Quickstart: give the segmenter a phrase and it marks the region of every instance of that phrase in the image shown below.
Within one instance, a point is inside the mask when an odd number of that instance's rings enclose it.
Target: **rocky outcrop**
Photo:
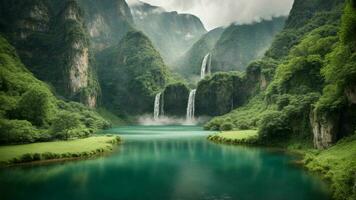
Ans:
[[[337,114],[332,115],[330,114],[324,113],[322,114],[315,110],[310,113],[310,122],[312,127],[313,133],[313,135],[314,147],[318,149],[325,149],[329,147],[335,143],[337,141],[340,128],[339,121],[340,116]]]
[[[15,46],[22,60],[32,73],[38,78],[52,85],[55,89],[57,94],[71,100],[79,101],[86,104],[91,107],[95,107],[97,95],[99,90],[98,84],[94,77],[96,77],[90,58],[91,51],[86,29],[83,18],[83,12],[77,1],[73,0],[39,0],[35,1],[27,0],[16,0],[8,1],[2,0],[0,3],[0,8],[8,8],[0,11],[0,32],[6,35]]]
[[[91,39],[93,48],[97,51],[100,51],[106,48],[117,44],[129,30],[132,30],[131,25],[133,22],[133,20],[130,9],[125,1],[126,0],[78,0],[81,7],[84,12],[84,20],[89,32],[90,39]]]
[[[172,116],[182,117],[186,115],[189,93],[189,88],[183,83],[175,83],[169,85],[165,87],[163,98],[164,98],[163,103],[164,101],[164,111],[165,115]]]
[[[347,98],[349,103],[352,104],[356,104],[356,85],[352,85],[354,86],[347,87],[345,90],[345,94]]]

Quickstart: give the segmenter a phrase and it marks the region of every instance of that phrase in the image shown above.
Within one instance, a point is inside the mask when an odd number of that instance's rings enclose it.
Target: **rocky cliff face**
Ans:
[[[265,52],[269,47],[272,44],[274,36],[283,29],[286,17],[280,17],[276,18],[272,18],[272,20],[265,20],[251,24],[239,25],[234,24],[225,29],[220,38],[217,42],[212,52],[212,70],[216,72],[217,71],[244,71],[247,67],[249,63],[256,59],[259,59],[263,57]]]
[[[99,92],[99,87],[94,77],[96,77],[95,72],[92,68],[90,58],[90,47],[85,26],[82,17],[83,13],[77,2],[73,0],[67,0],[63,1],[55,0],[52,1],[44,0],[31,1],[27,0],[22,1],[18,0],[10,1],[2,0],[0,3],[2,8],[0,26],[0,31],[7,36],[17,49],[21,58],[29,68],[38,78],[47,82],[54,86],[58,94],[70,99],[81,101],[91,107],[96,107],[96,99]]]
[[[120,40],[131,28],[133,21],[130,9],[125,1],[126,0],[78,0],[79,4],[84,12],[84,17],[86,26],[87,26],[92,43],[93,47],[97,52],[113,45],[116,45]]]
[[[334,114],[334,116],[332,116],[328,114],[323,114],[320,116],[321,115],[314,111],[310,113],[310,122],[312,127],[313,133],[313,139],[314,147],[318,149],[325,149],[333,145],[337,140],[337,135],[340,129],[339,128],[339,122],[340,118],[339,118],[338,114]]]
[[[187,106],[188,104],[189,92],[190,92],[188,87],[183,83],[175,83],[167,86],[166,87],[163,94],[164,110],[164,114],[168,116],[173,116],[182,117],[186,115]]]
[[[206,31],[200,19],[195,16],[187,14],[179,14],[176,12],[168,12],[161,8],[144,3],[138,2],[130,6],[134,18],[135,26],[146,34],[152,41],[155,46],[161,54],[166,63],[171,64],[190,48],[192,44],[198,40]]]

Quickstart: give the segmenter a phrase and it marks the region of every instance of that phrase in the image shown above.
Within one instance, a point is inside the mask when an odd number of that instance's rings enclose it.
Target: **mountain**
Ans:
[[[103,97],[103,101],[104,105],[118,115],[135,115],[153,112],[154,96],[161,90],[162,90],[169,79],[169,73],[167,67],[164,63],[159,53],[154,47],[151,41],[142,32],[134,31],[129,31],[124,37],[120,42],[120,43],[101,52],[97,56],[97,60],[99,64],[99,78],[104,96]]]
[[[326,7],[323,1],[308,1],[296,0],[289,16],[286,22],[285,27],[275,38],[265,57],[248,65],[244,79],[242,83],[243,87],[234,91],[237,95],[241,93],[246,95],[244,91],[249,91],[243,104],[229,114],[213,120],[206,126],[215,127],[229,119],[234,127],[249,127],[247,128],[259,127],[263,133],[267,135],[274,129],[265,129],[259,124],[266,119],[270,120],[271,124],[273,120],[286,122],[282,127],[275,127],[276,130],[282,130],[283,134],[291,133],[295,136],[307,138],[313,137],[314,131],[314,123],[310,123],[310,116],[314,116],[314,110],[309,106],[317,103],[326,92],[327,82],[324,71],[330,66],[331,58],[339,43],[339,38],[338,33],[340,29],[341,20],[341,16],[343,12],[344,1],[331,1]],[[352,116],[352,114],[346,114],[350,108],[345,104],[339,104],[337,108],[342,110],[345,115]],[[335,104],[339,97],[343,99],[345,94],[339,93],[336,95]],[[349,133],[346,129],[337,131],[339,133]],[[350,124],[349,120],[345,120],[343,124]],[[319,139],[315,141],[315,145],[319,146]],[[328,142],[324,140],[323,144],[327,146]],[[304,20],[302,24],[297,19]],[[332,133],[323,133],[327,135]],[[337,69],[332,72],[336,73]],[[275,133],[277,138],[278,133]]]
[[[188,50],[194,42],[196,42],[202,35],[206,33],[206,30],[198,17],[188,14],[179,14],[176,12],[168,12],[161,8],[146,3],[138,2],[130,6],[136,27],[138,29],[145,33],[152,41],[154,45],[161,54],[167,64],[171,64]]]
[[[83,18],[83,11],[75,0],[67,0],[63,1],[59,0],[38,0],[34,1],[26,0],[16,0],[12,1],[0,0],[0,30],[9,40],[15,47],[21,59],[31,72],[38,78],[50,84],[55,88],[57,94],[69,99],[82,102],[91,107],[95,107],[97,103],[97,98],[100,93],[100,88],[96,78],[96,73],[92,63],[92,53],[88,36]]]
[[[224,28],[216,28],[203,35],[198,41],[194,43],[192,47],[182,56],[173,64],[174,68],[174,70],[181,74],[185,77],[190,79],[196,77],[200,77],[201,67],[203,59],[209,52],[211,52],[214,47],[216,43],[219,39],[224,30]]]
[[[89,35],[91,39],[93,48],[97,51],[99,51],[119,42],[128,31],[132,30],[133,18],[131,14],[131,11],[127,4],[124,0],[78,0],[79,4],[84,13],[84,20],[88,30]]]
[[[217,42],[214,48],[211,53],[212,55],[212,71],[244,71],[249,63],[255,59],[262,58],[265,52],[271,44],[275,35],[283,29],[286,18],[284,17],[276,17],[269,20],[264,20],[250,24],[237,25],[233,24],[226,28]]]

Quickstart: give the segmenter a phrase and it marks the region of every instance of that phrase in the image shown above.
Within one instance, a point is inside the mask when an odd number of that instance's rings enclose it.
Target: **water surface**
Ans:
[[[96,159],[38,166],[30,166],[0,169],[0,199],[34,199],[38,200],[61,199],[92,199],[109,200],[113,199],[132,200],[140,199],[149,200],[177,200],[181,199],[194,200],[203,199],[212,200],[225,199],[252,200],[256,199],[273,200],[283,199],[294,200],[310,199],[311,200],[328,199],[328,194],[325,185],[317,178],[300,169],[290,165],[291,157],[280,153],[275,153],[263,149],[213,144],[205,139],[208,134],[199,127],[191,126],[134,126],[111,129],[107,132],[121,134],[125,142],[116,149],[114,153],[109,156]]]

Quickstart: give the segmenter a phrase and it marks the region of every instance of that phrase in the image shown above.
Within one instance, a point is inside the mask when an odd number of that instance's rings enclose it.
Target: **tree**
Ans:
[[[53,103],[54,99],[53,96],[48,89],[40,86],[34,86],[28,91],[23,94],[17,106],[15,115],[18,115],[19,118],[30,121],[33,125],[40,126],[47,124],[55,111],[55,107]]]

